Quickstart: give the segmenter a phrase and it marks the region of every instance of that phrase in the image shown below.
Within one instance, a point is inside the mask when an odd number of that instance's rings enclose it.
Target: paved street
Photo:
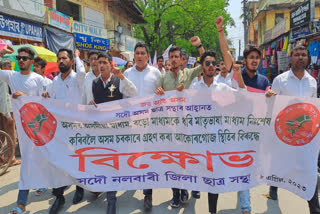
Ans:
[[[252,213],[257,214],[308,214],[308,207],[306,201],[291,193],[282,189],[279,190],[279,201],[275,201],[267,200],[262,194],[268,192],[268,187],[263,185],[255,188],[251,190]],[[153,207],[152,214],[177,214],[208,213],[207,194],[202,192],[200,200],[191,199],[188,203],[177,209],[172,209],[169,204],[172,194],[170,189],[161,189],[154,191]],[[84,200],[80,203],[76,205],[72,205],[72,199],[75,189],[74,185],[65,191],[66,203],[63,209],[60,213],[95,214],[101,214],[106,212],[107,204],[104,193],[97,198],[89,192],[85,192]],[[20,166],[10,167],[8,173],[0,177],[0,214],[7,214],[16,204],[16,200],[18,192],[18,186]],[[132,214],[145,213],[143,210],[143,196],[142,191],[124,191],[118,192],[118,214]],[[45,214],[54,201],[54,198],[51,194],[51,190],[47,190],[42,196],[36,196],[35,191],[31,191],[29,195],[29,203],[27,207],[28,214]],[[237,193],[226,193],[219,196],[218,207],[218,214],[240,214],[241,212],[237,198]]]

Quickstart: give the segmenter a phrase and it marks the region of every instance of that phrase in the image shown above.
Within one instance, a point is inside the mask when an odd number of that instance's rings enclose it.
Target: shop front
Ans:
[[[86,57],[87,59],[88,51],[93,50],[104,52],[109,51],[110,49],[110,39],[108,39],[108,34],[107,30],[102,28],[75,21],[73,21],[73,25],[72,30],[75,36],[75,44],[77,49],[81,50],[81,55],[83,55],[85,59]]]
[[[35,46],[40,46],[42,45],[43,37],[43,29],[41,24],[39,24],[13,17],[4,14],[0,14],[0,31],[1,39],[5,39],[11,41],[13,45],[28,44],[37,45]]]
[[[57,53],[59,49],[63,48],[67,48],[73,50],[75,49],[75,39],[73,34],[71,33],[72,25],[73,18],[66,15],[54,9],[47,7],[46,8],[46,21],[47,25],[44,27],[45,33],[45,39],[46,47],[50,50],[56,53]]]

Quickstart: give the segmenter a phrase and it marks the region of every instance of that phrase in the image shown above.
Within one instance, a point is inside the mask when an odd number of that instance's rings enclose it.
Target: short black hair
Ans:
[[[181,57],[186,56],[186,59],[189,60],[189,54],[187,52],[183,51],[181,53]]]
[[[196,65],[197,64],[201,64],[201,62],[200,61],[196,61],[194,64],[194,68]]]
[[[90,50],[92,51],[89,51],[88,56],[88,60],[92,54],[93,56],[94,54],[99,55],[99,52],[95,50]]]
[[[175,51],[180,51],[180,58],[182,56],[181,49],[180,47],[176,46],[172,46],[169,50],[169,55],[170,57],[170,53],[174,52]]]
[[[308,54],[309,57],[309,52],[307,48],[306,47],[302,45],[297,45],[299,46],[295,46],[291,51],[290,56],[292,56],[293,52],[297,51],[298,50],[307,50]]]
[[[164,60],[163,56],[158,56],[157,59],[157,63],[160,59]]]
[[[58,50],[57,56],[58,56],[60,52],[66,51],[69,58],[71,61],[73,58],[73,51],[69,49],[65,48],[62,48]]]
[[[134,50],[135,52],[137,48],[140,47],[145,48],[148,55],[149,53],[149,49],[147,45],[143,42],[138,42],[135,46]]]
[[[125,68],[127,68],[128,64],[131,62],[133,63],[133,61],[126,61],[128,62],[125,64]]]
[[[98,54],[98,59],[101,58],[107,58],[110,64],[111,62],[112,64],[112,57],[109,53],[105,52],[102,52]]]
[[[247,59],[248,55],[252,52],[256,51],[259,55],[261,58],[261,54],[262,55],[260,50],[258,49],[259,48],[253,45],[249,45],[244,49],[243,53],[244,59]]]
[[[200,60],[201,65],[203,65],[204,59],[208,56],[214,57],[216,60],[216,53],[213,51],[210,50],[206,51],[201,55]]]
[[[22,47],[18,49],[18,53],[23,52],[24,52],[28,53],[31,59],[34,59],[35,53],[31,48],[27,47]]]
[[[39,57],[37,57],[34,59],[34,63],[36,63],[40,65],[42,67],[40,68],[45,68],[47,64],[46,60],[43,59]]]

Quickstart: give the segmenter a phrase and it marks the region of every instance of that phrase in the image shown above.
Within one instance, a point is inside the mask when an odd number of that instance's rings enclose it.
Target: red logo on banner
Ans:
[[[20,109],[21,121],[24,130],[27,135],[32,141],[36,146],[42,146],[46,144],[52,140],[56,131],[57,123],[56,119],[53,116],[45,107],[37,103],[27,103]]]
[[[275,130],[277,135],[280,140],[289,145],[294,146],[302,146],[310,143],[312,139],[316,136],[319,130],[320,126],[320,114],[318,110],[314,105],[306,103],[298,103],[289,106],[282,110],[277,116],[275,123]]]

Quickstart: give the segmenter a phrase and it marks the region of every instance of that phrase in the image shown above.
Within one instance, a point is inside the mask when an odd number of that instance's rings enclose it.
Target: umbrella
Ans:
[[[35,53],[35,57],[39,57],[47,61],[47,65],[45,71],[45,75],[49,73],[58,71],[58,67],[56,63],[57,61],[57,57],[55,53],[45,48],[32,45],[28,44],[24,44],[26,45],[13,45],[14,51],[12,54],[7,54],[2,58],[7,58],[11,60],[13,63],[14,70],[19,71],[20,71],[18,64],[16,60],[16,56],[18,56],[18,49],[22,47],[28,47],[32,49]],[[34,67],[30,68],[33,69],[33,68]]]
[[[28,47],[32,49],[36,54],[35,57],[39,57],[47,61],[48,62],[57,62],[57,57],[55,53],[45,48],[31,45],[30,44],[26,44],[24,45],[15,45],[13,46],[14,50],[15,51],[11,54],[7,54],[2,58],[7,58],[11,60],[12,61],[16,61],[16,57],[18,54],[18,49],[24,47]]]
[[[118,65],[116,66],[122,66],[126,65],[127,61],[124,60],[120,58],[116,57],[112,57],[113,61],[116,61],[114,62]]]

